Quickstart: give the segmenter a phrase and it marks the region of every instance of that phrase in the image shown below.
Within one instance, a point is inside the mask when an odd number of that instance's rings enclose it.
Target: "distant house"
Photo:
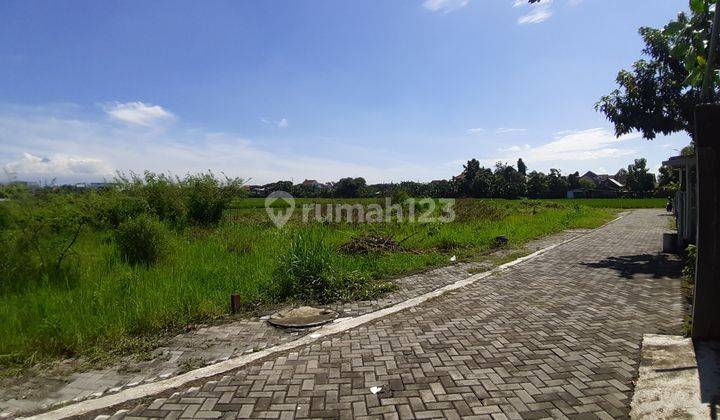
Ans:
[[[590,181],[595,185],[595,189],[579,188],[568,191],[567,198],[611,198],[618,197],[625,188],[625,184],[627,180],[627,171],[621,168],[615,175],[599,174],[589,171],[582,175],[580,179],[584,179]]]
[[[623,189],[625,185],[621,183],[617,180],[611,177],[608,177],[599,182],[598,187],[599,189],[604,190],[609,190],[618,191]]]
[[[305,179],[302,183],[298,184],[301,186],[310,188],[327,189],[332,189],[334,185],[332,182],[322,183],[316,180],[310,179]]]
[[[242,188],[246,191],[248,192],[251,197],[262,197],[266,196],[267,190],[265,186],[257,185],[243,185]]]
[[[591,171],[588,171],[579,178],[581,179],[585,179],[591,181],[596,184],[599,182],[599,178],[598,175]]]
[[[627,169],[621,168],[612,178],[624,185],[628,184],[627,183],[628,173]]]
[[[316,180],[311,180],[305,179],[300,185],[307,187],[321,187],[322,185],[321,183]]]
[[[617,190],[623,189],[627,180],[627,171],[621,168],[615,175],[601,174],[596,174],[592,171],[588,171],[579,178],[581,179],[585,179],[594,183],[598,189]]]

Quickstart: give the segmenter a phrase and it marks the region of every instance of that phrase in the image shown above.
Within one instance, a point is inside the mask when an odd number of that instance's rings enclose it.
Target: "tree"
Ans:
[[[547,178],[548,182],[548,196],[551,198],[562,198],[566,197],[567,192],[569,188],[568,180],[560,174],[562,173],[557,169],[551,169],[549,174]]]
[[[293,183],[290,181],[277,181],[277,182],[270,184],[265,185],[266,190],[271,193],[271,192],[280,191],[291,192],[293,188]]]
[[[658,183],[658,187],[666,187],[671,184],[678,182],[678,172],[667,166],[664,165],[659,168]]]
[[[527,191],[525,177],[512,167],[498,162],[494,174],[494,196],[498,197],[511,199],[525,196]]]
[[[454,188],[453,183],[447,180],[438,180],[436,181],[432,181],[428,186],[428,196],[435,198],[450,198],[455,196],[455,192]]]
[[[597,188],[596,184],[591,180],[586,178],[582,178],[578,180],[579,188],[587,189],[588,190],[593,190]]]
[[[570,189],[576,189],[581,188],[580,181],[580,175],[578,171],[567,176],[569,190]]]
[[[480,162],[476,159],[470,159],[464,167],[459,184],[459,191],[462,195],[471,196],[472,194],[472,185],[477,174],[480,170]]]
[[[645,158],[638,159],[635,159],[634,164],[629,165],[628,168],[627,188],[631,191],[640,193],[652,191],[655,186],[655,178],[654,174],[650,173],[647,168],[647,162]]]
[[[365,179],[361,177],[355,178],[346,177],[339,180],[334,189],[334,194],[336,197],[347,198],[355,198],[359,196],[362,189],[366,187],[366,183]]]
[[[479,169],[472,181],[470,189],[470,196],[477,198],[487,198],[492,196],[493,192],[493,186],[494,180],[492,171],[489,169],[483,167]]]
[[[520,174],[525,175],[527,174],[527,168],[525,164],[521,158],[519,158],[517,164],[517,169]]]
[[[685,130],[693,138],[694,108],[700,101],[700,92],[706,65],[708,50],[706,46],[711,33],[712,17],[709,0],[690,0],[690,17],[682,12],[662,29],[644,27],[638,30],[646,45],[642,53],[649,57],[634,63],[631,70],[621,70],[616,78],[619,88],[600,99],[596,106],[614,125],[616,135],[620,136],[638,130],[646,139],[653,139],[658,134],[669,134]],[[716,83],[719,79],[718,63],[714,63],[712,71]],[[717,88],[712,88],[711,98],[718,98]]]
[[[527,181],[527,192],[529,197],[536,198],[541,198],[547,196],[548,186],[547,176],[542,172],[532,171],[529,175]]]

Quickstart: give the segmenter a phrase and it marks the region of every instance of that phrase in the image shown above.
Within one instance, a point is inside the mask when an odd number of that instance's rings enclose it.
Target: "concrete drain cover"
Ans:
[[[331,322],[338,317],[338,312],[328,309],[303,306],[304,307],[286,309],[275,313],[267,320],[272,326],[283,328],[308,328],[317,326]]]

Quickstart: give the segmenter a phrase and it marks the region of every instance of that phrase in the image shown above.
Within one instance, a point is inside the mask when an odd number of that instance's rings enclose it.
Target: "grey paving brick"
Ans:
[[[183,395],[180,399],[149,403],[154,411],[183,406],[183,416],[204,412],[243,417],[266,418],[317,417],[454,418],[475,415],[481,418],[611,418],[626,417],[639,362],[641,337],[645,333],[678,333],[683,318],[678,260],[659,253],[667,220],[658,210],[637,210],[618,221],[498,274],[415,307],[314,343],[253,363],[203,386],[201,395]],[[383,391],[372,396],[370,386],[383,385]]]

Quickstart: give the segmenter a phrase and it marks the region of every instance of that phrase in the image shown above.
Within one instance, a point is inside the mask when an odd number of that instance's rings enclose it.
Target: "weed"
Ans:
[[[167,243],[164,228],[161,223],[146,214],[126,221],[118,227],[115,233],[115,239],[118,250],[123,260],[133,265],[142,264],[146,266],[150,266],[159,260],[166,253]]]

